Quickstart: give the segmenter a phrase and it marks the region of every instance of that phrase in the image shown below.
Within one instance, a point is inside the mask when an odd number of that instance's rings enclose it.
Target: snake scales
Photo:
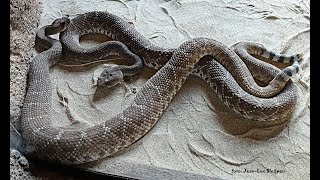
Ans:
[[[43,38],[38,42],[48,49],[35,57],[31,64],[29,72],[29,83],[22,111],[22,136],[26,143],[26,150],[39,158],[66,164],[78,164],[93,161],[111,155],[135,142],[148,132],[156,123],[186,79],[191,73],[200,77],[207,82],[222,100],[226,104],[237,113],[249,119],[260,121],[276,121],[286,117],[293,111],[297,97],[297,89],[289,78],[300,69],[296,63],[282,71],[266,63],[254,60],[248,53],[256,54],[283,62],[290,61],[296,61],[301,55],[283,56],[271,53],[258,44],[239,43],[234,46],[234,51],[217,41],[206,38],[196,38],[185,42],[176,49],[166,49],[155,46],[119,17],[105,12],[91,12],[77,16],[71,20],[64,18],[56,20],[53,24],[41,28],[38,33]],[[49,72],[49,68],[61,58],[71,58],[83,62],[91,61],[97,59],[102,58],[107,54],[103,43],[90,49],[80,48],[79,39],[82,35],[94,32],[106,34],[116,41],[124,42],[134,54],[124,55],[130,58],[135,58],[135,54],[140,57],[148,67],[159,69],[143,86],[130,105],[116,116],[92,127],[82,130],[63,130],[52,126],[51,115],[51,92]],[[270,85],[262,87],[258,86],[251,75]],[[48,37],[48,35],[57,33],[60,32],[60,41]],[[241,61],[239,56],[246,58],[245,63]]]

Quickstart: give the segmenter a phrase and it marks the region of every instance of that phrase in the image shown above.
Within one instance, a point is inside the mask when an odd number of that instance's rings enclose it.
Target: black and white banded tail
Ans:
[[[268,50],[262,45],[257,43],[245,42],[241,42],[232,46],[231,48],[237,52],[242,51],[241,55],[242,54],[253,55],[257,55],[266,58],[266,59],[280,63],[286,64],[288,63],[292,63],[291,65],[283,69],[282,70],[274,79],[275,80],[282,82],[287,82],[290,78],[291,77],[299,72],[300,68],[299,61],[303,59],[302,58],[303,54],[301,53],[290,55],[276,53]]]

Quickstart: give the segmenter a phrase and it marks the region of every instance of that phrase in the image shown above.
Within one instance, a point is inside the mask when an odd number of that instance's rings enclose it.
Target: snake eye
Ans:
[[[64,27],[66,23],[64,22],[59,23],[61,24],[61,27]]]

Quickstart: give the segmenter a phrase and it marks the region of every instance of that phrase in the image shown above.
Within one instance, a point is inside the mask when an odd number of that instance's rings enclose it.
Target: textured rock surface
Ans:
[[[35,30],[37,26],[40,12],[39,4],[39,0],[11,0],[10,3],[10,116],[10,120],[13,125],[18,129],[18,119],[20,115],[20,109],[22,105],[24,97],[26,86],[26,77],[28,70],[29,63],[31,60],[32,55],[32,51],[34,44]],[[28,161],[17,151],[13,149],[10,149],[10,173],[11,179],[34,179],[34,177],[30,175],[29,170],[28,172],[29,166]]]
[[[18,151],[14,149],[10,149],[10,175],[11,179],[33,179],[33,178],[29,172],[28,170],[29,168],[29,164],[26,158],[21,155]]]
[[[29,63],[32,59],[32,52],[34,45],[35,30],[36,30],[40,13],[40,5],[38,0],[11,0],[10,3],[10,68],[10,110],[11,120],[15,127],[17,127],[17,123],[20,113],[20,109],[22,106],[24,96],[26,87],[26,76],[28,69]]]

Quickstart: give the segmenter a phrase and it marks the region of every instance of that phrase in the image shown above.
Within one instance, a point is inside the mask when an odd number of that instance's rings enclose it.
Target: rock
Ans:
[[[18,118],[20,115],[20,110],[22,106],[26,88],[26,79],[30,61],[32,60],[32,53],[34,45],[35,33],[40,15],[40,4],[38,0],[11,0],[10,3],[10,69],[10,107],[11,123],[19,130],[18,122]]]
[[[19,153],[19,151],[10,148],[10,179],[20,179],[18,180],[25,179],[36,179],[29,173],[28,168],[29,170],[29,164],[26,158]]]
[[[10,3],[10,73],[10,121],[13,126],[17,129],[19,129],[19,125],[18,121],[21,113],[21,108],[23,103],[26,87],[27,74],[29,66],[29,64],[32,59],[32,52],[34,45],[35,33],[40,15],[40,10],[39,6],[40,4],[38,0],[11,0]],[[29,164],[26,158],[19,153],[19,151],[10,148],[10,173],[11,179],[36,179],[29,173]]]

